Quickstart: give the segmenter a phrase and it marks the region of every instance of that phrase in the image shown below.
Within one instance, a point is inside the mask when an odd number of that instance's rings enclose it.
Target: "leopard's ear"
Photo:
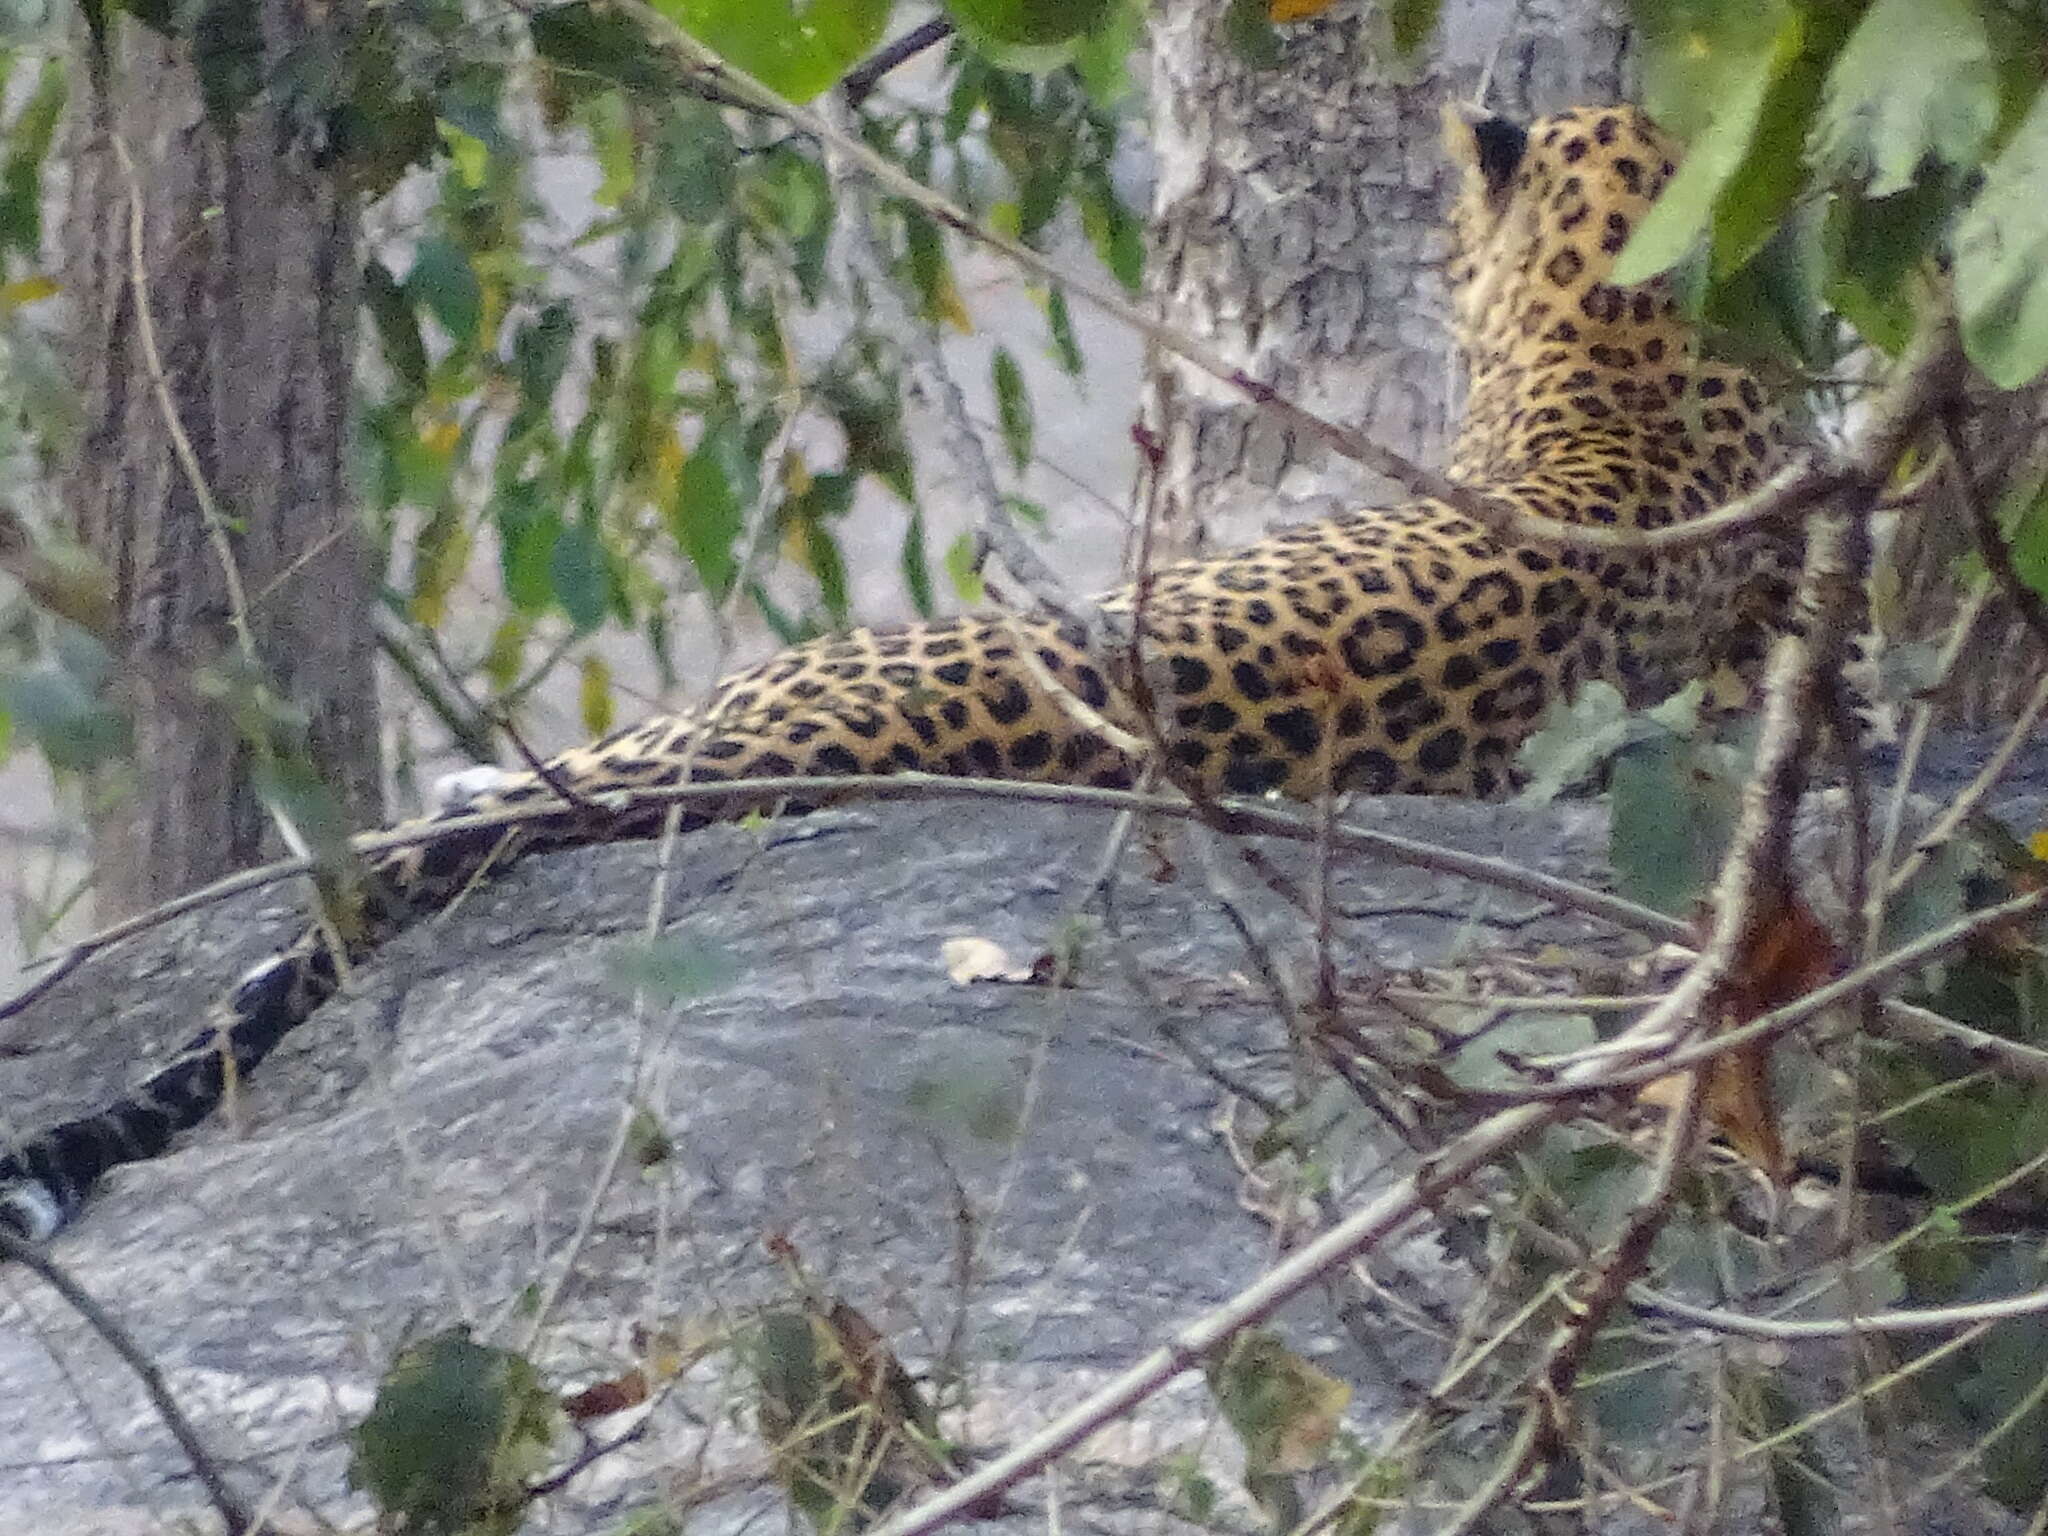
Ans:
[[[1448,156],[1478,178],[1489,200],[1500,202],[1509,189],[1529,145],[1527,128],[1509,119],[1458,105],[1446,105],[1443,111],[1444,142]]]

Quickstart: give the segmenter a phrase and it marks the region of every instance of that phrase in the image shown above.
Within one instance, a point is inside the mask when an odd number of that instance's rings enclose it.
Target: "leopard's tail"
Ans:
[[[74,1218],[102,1176],[120,1164],[154,1158],[180,1133],[205,1122],[223,1102],[232,1083],[245,1077],[339,988],[341,972],[325,930],[311,925],[288,947],[257,965],[211,1007],[205,1025],[161,1068],[110,1104],[18,1140],[0,1139],[0,1226],[36,1242],[45,1240]],[[511,833],[458,833],[378,858],[369,868],[347,949],[352,964],[447,901],[450,894],[487,867],[495,872],[563,833],[545,819]],[[471,799],[443,805],[428,821],[457,816],[490,805]],[[498,775],[508,783],[529,776]]]
[[[308,933],[289,949],[257,966],[215,1005],[205,1027],[191,1038],[168,1064],[110,1105],[44,1130],[0,1155],[0,1225],[35,1242],[49,1238],[76,1214],[99,1179],[117,1165],[158,1156],[176,1134],[204,1122],[222,1102],[232,1076],[247,1075],[338,986],[334,955],[318,934]]]

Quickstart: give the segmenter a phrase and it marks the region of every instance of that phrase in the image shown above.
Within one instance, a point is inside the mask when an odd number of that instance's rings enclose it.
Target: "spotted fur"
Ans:
[[[1328,789],[1488,796],[1510,787],[1513,754],[1552,702],[1599,678],[1644,701],[1724,660],[1753,659],[1782,589],[1785,550],[1733,539],[1652,561],[1504,543],[1445,505],[1419,499],[1279,533],[1234,554],[1174,566],[1103,604],[1138,624],[1158,735],[1180,779],[1217,793],[1314,796]],[[1448,146],[1459,167],[1449,277],[1471,390],[1450,473],[1528,514],[1575,523],[1655,529],[1701,514],[1753,487],[1784,458],[1789,433],[1752,376],[1705,358],[1661,285],[1622,289],[1606,280],[1614,257],[1673,170],[1671,145],[1634,109],[1572,111],[1525,129],[1499,119],[1451,125]],[[647,721],[554,759],[545,774],[508,773],[466,802],[470,809],[552,802],[558,810],[513,832],[460,834],[381,860],[352,947],[358,960],[489,868],[539,849],[646,835],[660,826],[660,810],[608,818],[566,805],[560,795],[691,781],[735,783],[725,803],[693,802],[690,825],[746,807],[745,781],[770,776],[922,771],[1123,787],[1138,769],[1125,747],[1150,735],[1106,660],[1087,654],[1080,633],[1045,616],[973,616],[832,637],[784,653],[724,683],[702,711]],[[336,989],[337,964],[312,932],[244,979],[180,1056],[117,1104],[29,1139],[0,1162],[0,1217],[42,1236],[69,1217],[108,1167],[154,1154],[217,1107],[229,1061],[244,1074]]]

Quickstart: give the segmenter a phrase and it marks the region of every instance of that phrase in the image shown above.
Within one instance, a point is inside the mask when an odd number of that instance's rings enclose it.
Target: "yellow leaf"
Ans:
[[[416,588],[409,606],[413,617],[426,628],[438,629],[446,619],[447,599],[467,567],[472,549],[472,534],[466,525],[456,524],[427,551],[427,563],[416,575]]]
[[[509,689],[517,678],[523,664],[524,648],[530,625],[526,620],[515,617],[503,621],[494,632],[481,666],[486,677],[498,691]]]
[[[1269,18],[1273,23],[1280,24],[1311,18],[1330,8],[1331,0],[1269,0],[1268,12]]]
[[[0,311],[9,310],[55,296],[61,291],[58,283],[47,275],[19,279],[0,285]]]
[[[445,458],[451,455],[459,442],[461,431],[460,424],[451,416],[443,416],[421,427],[419,435],[421,444],[439,457]]]
[[[2035,859],[2044,862],[2048,862],[2048,830],[2044,830],[2033,835],[2028,844],[2029,851]]]
[[[438,120],[437,126],[452,163],[465,187],[472,191],[480,189],[484,183],[489,157],[488,148],[481,140],[445,120]]]
[[[590,736],[599,737],[609,733],[615,718],[609,667],[602,657],[588,652],[582,660],[579,701],[583,727]]]
[[[974,335],[973,322],[948,269],[940,275],[933,297],[933,308],[936,319],[944,322],[963,335]]]

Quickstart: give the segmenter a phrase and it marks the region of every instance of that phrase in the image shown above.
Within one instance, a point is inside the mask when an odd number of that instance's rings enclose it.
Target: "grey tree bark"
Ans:
[[[1431,462],[1441,455],[1452,374],[1439,282],[1440,104],[1483,94],[1487,108],[1520,115],[1621,96],[1630,69],[1626,30],[1599,0],[1451,0],[1417,70],[1403,70],[1385,37],[1381,0],[1342,0],[1317,19],[1278,28],[1279,60],[1262,66],[1230,40],[1231,0],[1173,0],[1153,8],[1151,68],[1152,124],[1158,162],[1147,284],[1161,319],[1200,337],[1303,405]],[[1143,417],[1159,452],[1140,494],[1152,520],[1155,557],[1239,542],[1277,521],[1301,521],[1399,493],[1339,464],[1233,390],[1161,355],[1150,365]]]
[[[209,118],[190,50],[113,13],[110,66],[103,87],[80,77],[71,124],[72,187],[64,234],[65,287],[76,309],[75,373],[86,421],[80,453],[63,486],[77,534],[113,574],[117,621],[115,667],[135,729],[134,767],[122,794],[101,797],[91,816],[100,914],[138,908],[262,856],[268,819],[246,772],[248,750],[223,707],[199,683],[207,669],[239,660],[233,622],[238,601],[216,539],[230,547],[261,678],[288,710],[303,711],[309,762],[355,821],[376,821],[381,802],[370,581],[364,541],[345,479],[345,439],[357,310],[356,216],[350,198],[268,91],[225,126]],[[259,67],[266,80],[288,51],[354,8],[292,0],[260,0]],[[213,529],[197,479],[218,507]]]

